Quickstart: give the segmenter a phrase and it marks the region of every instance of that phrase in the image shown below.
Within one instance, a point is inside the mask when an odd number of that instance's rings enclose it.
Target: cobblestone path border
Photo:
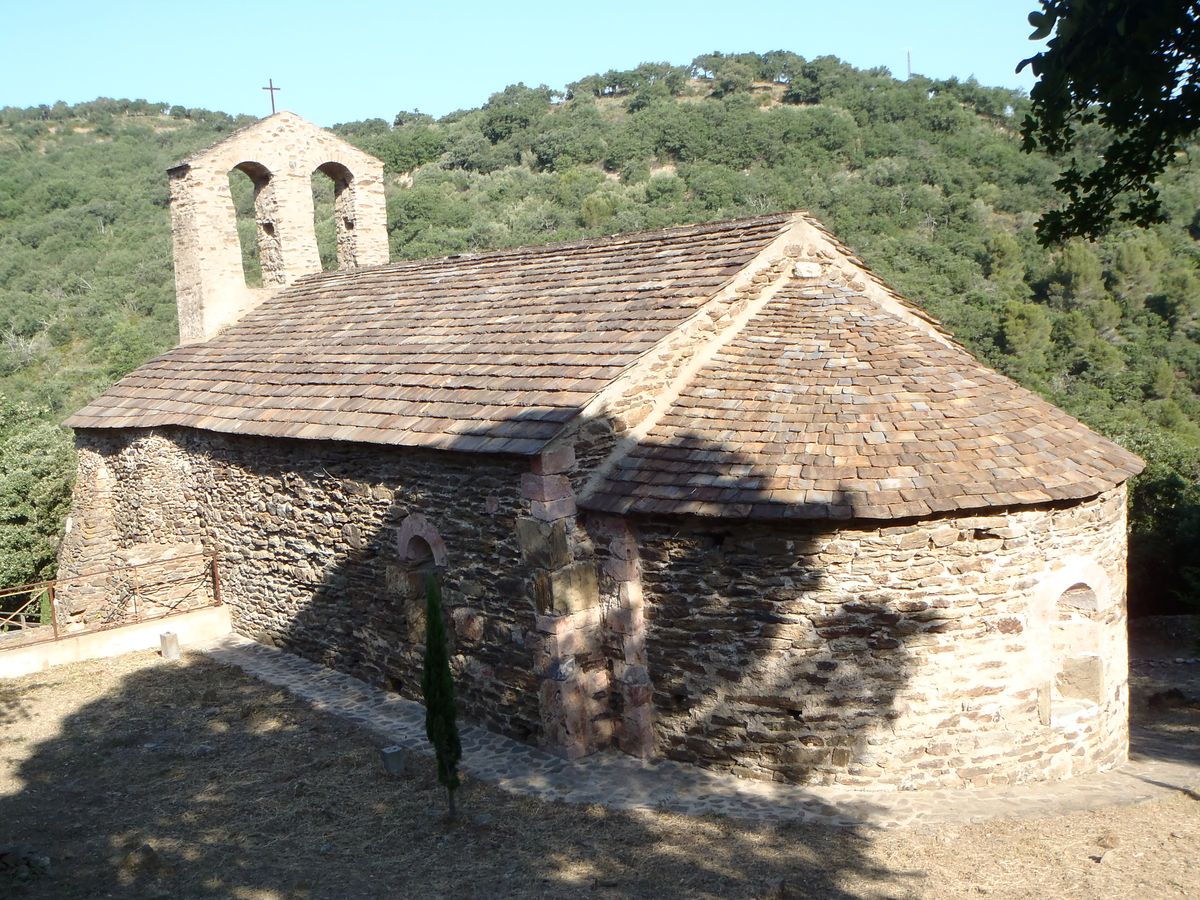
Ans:
[[[1182,747],[1145,734],[1134,733],[1130,761],[1116,770],[1055,783],[972,789],[946,789],[893,792],[867,792],[818,786],[810,787],[754,781],[666,760],[644,761],[613,751],[570,762],[477,726],[461,726],[463,772],[511,792],[579,804],[599,804],[619,810],[650,809],[694,815],[722,815],[754,821],[815,823],[877,827],[972,823],[1000,817],[1047,815],[1143,801],[1181,791],[1195,794],[1200,788],[1200,747]],[[254,677],[285,689],[317,708],[355,722],[390,744],[423,754],[430,753],[424,732],[424,710],[421,705],[305,659],[234,635],[201,649],[215,660],[236,666]]]

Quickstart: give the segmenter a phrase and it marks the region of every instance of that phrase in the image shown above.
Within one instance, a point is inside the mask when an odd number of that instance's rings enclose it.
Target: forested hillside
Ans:
[[[1200,592],[1200,426],[1200,167],[1180,165],[1163,184],[1170,221],[1147,231],[1120,231],[1097,243],[1077,242],[1048,250],[1038,245],[1031,225],[1054,198],[1055,161],[1020,153],[1016,130],[1027,102],[1021,93],[959,81],[897,80],[884,70],[857,70],[829,57],[809,61],[780,53],[701,56],[689,66],[658,64],[583,78],[562,91],[510,85],[482,107],[434,119],[417,112],[335,126],[338,133],[386,161],[392,256],[421,257],[799,208],[813,211],[887,280],[942,320],[979,356],[1148,459],[1131,504],[1133,547],[1131,591],[1142,610],[1180,604]],[[175,340],[165,167],[243,124],[222,114],[136,101],[99,100],[86,105],[0,110],[0,395],[0,583],[27,580],[50,572],[70,464],[65,435],[48,425]],[[317,178],[318,222],[327,221],[328,191]],[[243,210],[249,195],[234,184]]]

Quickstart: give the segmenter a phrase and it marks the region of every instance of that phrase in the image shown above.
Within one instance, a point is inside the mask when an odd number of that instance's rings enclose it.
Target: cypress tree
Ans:
[[[426,647],[422,683],[423,694],[426,712],[426,733],[434,748],[437,761],[438,781],[447,788],[449,818],[453,820],[456,814],[454,793],[460,783],[457,768],[461,755],[461,746],[456,721],[456,710],[453,681],[449,661],[447,635],[442,610],[440,586],[435,575],[429,574],[426,580],[427,609],[426,614]]]

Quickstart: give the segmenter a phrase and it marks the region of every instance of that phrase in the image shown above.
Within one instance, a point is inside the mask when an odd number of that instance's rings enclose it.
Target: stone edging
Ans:
[[[1055,783],[964,790],[950,789],[896,792],[869,792],[753,781],[666,760],[645,761],[613,751],[568,761],[476,726],[461,726],[464,773],[514,793],[580,804],[598,804],[618,810],[647,809],[692,815],[721,815],[761,822],[794,822],[849,826],[887,827],[972,823],[1000,817],[1048,815],[1144,801],[1174,793],[1200,790],[1200,757],[1178,763],[1140,755],[1136,744],[1129,763],[1108,772]],[[200,649],[215,660],[241,668],[250,675],[283,688],[319,709],[352,721],[394,745],[423,754],[430,753],[424,732],[424,708],[416,703],[291,654],[232,635]]]

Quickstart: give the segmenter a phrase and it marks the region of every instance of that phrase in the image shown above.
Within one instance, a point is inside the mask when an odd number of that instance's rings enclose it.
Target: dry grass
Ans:
[[[1200,889],[1200,804],[1182,795],[1135,807],[1038,819],[885,832],[793,827],[777,828],[653,813],[626,814],[516,798],[479,783],[465,786],[461,822],[448,826],[431,767],[406,782],[382,775],[373,738],[238,672],[194,656],[172,665],[148,653],[66,667],[0,685],[0,846],[23,845],[52,857],[52,874],[25,882],[0,880],[0,895],[21,898],[140,897],[328,898],[391,897],[657,897],[1040,897],[1195,896]]]

